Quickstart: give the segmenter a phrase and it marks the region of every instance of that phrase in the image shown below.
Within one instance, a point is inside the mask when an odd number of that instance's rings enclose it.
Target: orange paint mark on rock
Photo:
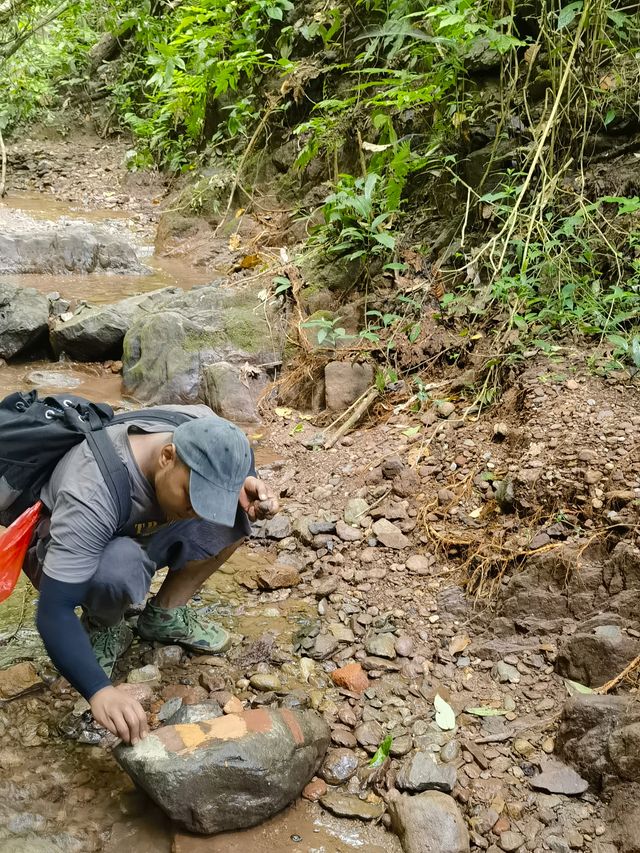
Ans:
[[[203,747],[209,746],[213,741],[238,739],[247,734],[248,728],[243,715],[230,714],[213,720],[196,723],[168,726],[158,730],[155,734],[168,750],[180,755],[186,754]]]
[[[304,734],[300,725],[296,717],[290,709],[281,709],[280,713],[285,723],[291,732],[295,741],[299,745],[303,745],[305,741]]]
[[[271,731],[273,727],[273,721],[270,712],[264,709],[255,709],[244,712],[242,716],[246,723],[248,731],[258,733],[267,733]]]

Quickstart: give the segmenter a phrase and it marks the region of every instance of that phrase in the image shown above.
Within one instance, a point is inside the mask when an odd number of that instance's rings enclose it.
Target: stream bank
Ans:
[[[145,664],[158,666],[161,680],[148,687],[147,702],[154,724],[167,702],[239,701],[246,707],[309,706],[321,712],[332,728],[332,751],[317,783],[342,795],[340,811],[357,815],[359,802],[386,803],[404,765],[423,752],[450,771],[452,797],[465,819],[474,850],[633,852],[637,843],[635,808],[615,814],[634,779],[599,779],[579,795],[541,790],[532,783],[553,757],[560,716],[575,680],[602,684],[637,653],[638,540],[636,518],[640,489],[638,390],[627,377],[596,378],[586,370],[582,354],[567,348],[552,363],[533,355],[500,404],[480,417],[464,417],[465,402],[452,394],[417,413],[388,406],[328,451],[313,445],[314,426],[294,408],[263,408],[263,423],[248,428],[255,445],[267,448],[257,466],[280,494],[283,509],[205,587],[195,605],[231,629],[235,642],[229,654],[212,662],[137,641],[116,670],[123,681]],[[398,837],[386,829],[387,817],[375,826],[333,816],[318,802],[302,801],[269,824],[242,835],[205,842],[178,834],[117,767],[99,732],[92,731],[73,692],[50,670],[34,643],[31,593],[22,585],[2,610],[2,635],[17,634],[1,646],[3,664],[29,658],[37,664],[32,691],[0,707],[0,761],[6,782],[0,851],[114,851],[125,842],[135,850],[238,850],[266,842],[277,850],[400,851]],[[51,370],[82,381],[75,391],[128,406],[117,374],[103,363],[74,365],[43,360],[0,367],[0,382],[7,391],[21,387],[33,370]],[[93,174],[92,204],[113,192],[125,210],[138,203],[147,220],[138,242],[150,246],[156,217],[153,205],[112,187],[113,171]],[[379,778],[372,778],[367,761],[387,733],[393,736],[390,758]],[[333,673],[355,663],[368,675],[363,693],[335,681]],[[455,729],[444,729],[435,721],[435,695],[445,699],[456,715]],[[127,285],[111,274],[98,289],[141,286],[140,276]],[[23,210],[32,215],[39,205],[30,194]],[[353,767],[339,778],[346,751]],[[637,703],[635,688],[624,685],[624,693]],[[635,740],[627,740],[629,756],[637,756]],[[77,282],[76,299],[86,298],[82,282]]]

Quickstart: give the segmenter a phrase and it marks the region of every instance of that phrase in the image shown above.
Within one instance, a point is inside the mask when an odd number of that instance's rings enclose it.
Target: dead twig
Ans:
[[[616,687],[635,671],[640,669],[640,655],[638,655],[619,674],[608,682],[594,690],[595,693],[600,694],[606,694]]]
[[[328,429],[330,429],[343,418],[349,411],[351,413],[331,437],[325,441],[324,449],[329,449],[359,421],[369,408],[373,402],[379,395],[379,391],[375,386],[371,386],[346,412],[333,422]]]

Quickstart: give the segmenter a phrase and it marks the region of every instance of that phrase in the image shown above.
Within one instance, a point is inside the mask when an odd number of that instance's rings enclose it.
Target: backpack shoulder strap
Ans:
[[[131,515],[131,487],[128,472],[125,465],[118,454],[110,438],[104,429],[86,432],[86,438],[110,493],[116,504],[118,515],[118,531],[125,527]]]
[[[161,422],[169,424],[176,427],[190,420],[197,418],[197,415],[192,415],[185,413],[163,409],[156,409],[152,410],[145,410],[142,419]],[[137,420],[141,419],[140,411],[134,411],[117,414],[113,417],[109,425]]]

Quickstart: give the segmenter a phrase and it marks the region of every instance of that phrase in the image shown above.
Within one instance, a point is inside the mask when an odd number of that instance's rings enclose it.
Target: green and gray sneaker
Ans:
[[[206,653],[220,653],[227,649],[231,641],[229,633],[215,623],[205,622],[190,608],[186,605],[173,608],[159,608],[149,599],[137,622],[137,629],[139,636],[148,641],[155,641],[163,643],[177,643],[192,651]]]
[[[133,632],[123,619],[117,625],[109,627],[103,627],[91,622],[84,614],[81,621],[88,633],[92,648],[98,662],[108,677],[111,677],[116,661],[131,645],[133,638]]]

